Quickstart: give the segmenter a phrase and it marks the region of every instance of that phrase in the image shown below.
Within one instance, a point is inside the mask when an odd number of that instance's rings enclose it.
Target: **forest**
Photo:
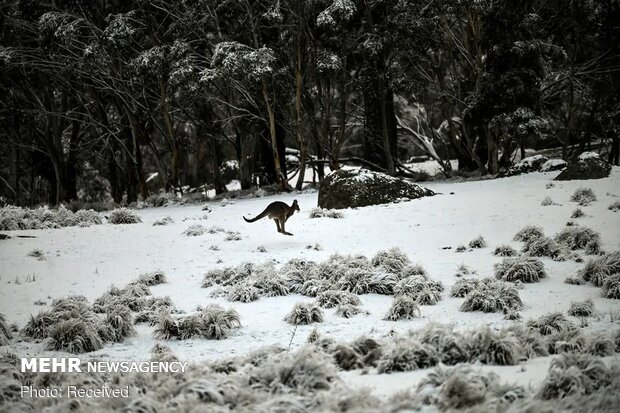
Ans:
[[[0,5],[0,204],[32,205],[76,202],[129,204],[162,191],[180,193],[199,188],[225,192],[231,172],[243,190],[268,184],[288,192],[292,176],[297,176],[296,190],[345,165],[358,165],[392,175],[416,178],[407,161],[424,158],[436,160],[444,175],[495,175],[531,150],[554,148],[569,163],[585,150],[595,148],[611,164],[619,165],[620,137],[620,0],[222,0],[1,0]]]

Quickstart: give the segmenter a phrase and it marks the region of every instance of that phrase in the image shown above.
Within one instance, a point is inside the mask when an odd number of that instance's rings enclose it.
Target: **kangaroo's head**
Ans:
[[[300,208],[298,204],[297,200],[294,200],[292,204],[291,208],[296,211],[300,211]]]

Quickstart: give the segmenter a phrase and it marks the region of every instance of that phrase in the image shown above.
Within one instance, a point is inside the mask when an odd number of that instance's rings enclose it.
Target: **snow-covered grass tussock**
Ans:
[[[383,250],[376,253],[371,262],[374,267],[382,267],[397,274],[403,270],[406,266],[410,264],[410,261],[407,255],[398,248],[395,247],[388,250]]]
[[[596,286],[602,286],[607,278],[614,274],[620,273],[620,251],[613,251],[596,258],[588,260],[583,269],[579,271],[578,276],[580,276],[583,280],[592,282]]]
[[[614,202],[608,206],[608,210],[610,210],[614,212],[620,211],[620,201],[616,201]]]
[[[577,203],[582,206],[586,206],[593,202],[597,200],[596,196],[592,189],[584,187],[580,187],[571,195],[570,200]]]
[[[119,304],[125,305],[133,311],[140,311],[144,309],[147,297],[151,294],[149,287],[141,283],[136,283],[132,284],[128,284],[125,288],[109,287],[108,291],[94,301],[93,306],[94,312],[101,313],[105,312],[107,307]]]
[[[557,243],[565,246],[571,250],[583,250],[587,254],[598,254],[600,251],[600,235],[596,232],[589,228],[581,226],[572,226],[564,228],[560,233],[556,234],[554,238]]]
[[[594,303],[591,299],[587,299],[583,301],[571,302],[568,312],[569,315],[577,317],[589,317],[595,314],[595,307]]]
[[[358,296],[354,294],[348,292],[336,290],[328,290],[320,293],[316,296],[316,301],[319,306],[325,308],[331,308],[344,305],[347,306],[358,306],[362,304]]]
[[[174,223],[174,220],[169,216],[165,216],[165,217],[155,220],[152,225],[155,226],[165,226],[169,224]]]
[[[332,209],[324,209],[320,207],[316,207],[311,210],[309,214],[310,218],[324,218],[322,217],[338,219],[344,218],[344,214],[340,211]]]
[[[480,283],[480,279],[470,278],[462,278],[457,281],[450,289],[450,297],[454,297],[463,298],[467,296],[470,292],[477,289]]]
[[[486,278],[479,281],[473,290],[467,293],[465,300],[460,307],[460,311],[468,312],[475,311],[481,311],[486,313],[493,312],[502,312],[507,313],[514,310],[518,310],[522,308],[523,304],[519,296],[517,289],[513,284],[489,278]]]
[[[349,304],[344,304],[337,306],[335,313],[337,316],[345,318],[350,318],[356,315],[365,313],[365,311],[358,306],[357,305]]]
[[[550,197],[546,196],[541,202],[541,206],[550,206],[555,204],[553,200]]]
[[[511,246],[506,244],[503,244],[498,246],[494,249],[493,253],[495,256],[506,257],[512,257],[517,255],[517,251],[512,247]]]
[[[251,302],[258,300],[260,295],[260,291],[255,287],[246,283],[243,283],[232,286],[228,292],[227,299],[230,301],[237,301],[246,303]]]
[[[194,314],[178,317],[174,317],[169,314],[162,315],[153,333],[155,338],[168,340],[174,338],[181,340],[189,339],[197,336],[209,339],[221,340],[227,338],[233,329],[241,328],[240,316],[234,309],[225,310],[219,305],[211,304]]]
[[[421,305],[435,305],[441,298],[440,292],[443,291],[443,286],[440,282],[433,281],[422,275],[412,275],[399,281],[394,288],[394,295],[397,297],[405,296],[411,298]]]
[[[115,224],[132,224],[141,223],[142,221],[139,215],[134,211],[125,207],[121,207],[111,211],[108,217],[108,223]]]
[[[316,304],[299,302],[295,304],[292,310],[286,315],[285,320],[287,322],[294,325],[301,325],[310,324],[316,322],[322,322],[324,319],[324,315],[322,311]]]
[[[609,386],[613,379],[618,380],[612,376],[613,369],[609,367],[599,358],[591,355],[571,354],[563,354],[551,361],[547,376],[541,385],[535,397],[545,400],[554,399],[561,399],[571,396],[589,395],[602,388]]]
[[[606,278],[602,285],[601,294],[602,297],[610,299],[620,299],[620,273],[616,273]]]
[[[544,315],[535,320],[528,321],[527,325],[528,327],[537,331],[542,335],[549,335],[555,332],[561,332],[567,330],[572,330],[578,328],[560,312],[552,312]]]
[[[383,356],[378,360],[377,371],[381,374],[386,373],[410,371],[432,367],[438,364],[440,359],[437,349],[433,346],[428,344],[424,344],[415,338],[409,338],[407,337],[398,339],[384,349]]]
[[[403,320],[408,320],[422,316],[417,302],[412,298],[408,296],[404,295],[395,297],[387,313],[384,318],[384,320],[392,321]]]
[[[164,272],[159,270],[157,271],[149,272],[141,274],[138,278],[129,284],[141,284],[147,286],[153,286],[165,283],[168,281]]]
[[[43,251],[39,249],[32,249],[27,255],[40,261],[45,261],[46,259],[46,257]]]
[[[453,326],[436,323],[430,323],[430,324],[412,334],[421,342],[425,344],[434,346],[436,349],[441,362],[447,365],[453,365],[466,362],[470,360],[470,356],[469,351],[471,347],[465,345],[468,336],[454,330]]]
[[[56,209],[51,209],[47,206],[31,209],[12,206],[8,206],[0,208],[0,230],[5,231],[60,228],[64,227],[79,226],[83,227],[102,224],[102,219],[100,214],[92,209],[88,210],[80,210],[75,213],[69,210],[63,205],[59,205]]]
[[[526,256],[519,256],[521,257],[509,258],[504,258],[501,263],[494,264],[494,274],[497,279],[511,282],[520,281],[526,283],[531,283],[539,281],[547,276],[542,261],[538,258]]]
[[[475,249],[483,248],[487,246],[487,243],[484,238],[480,235],[469,242],[469,247]]]
[[[206,232],[206,228],[203,225],[199,224],[192,224],[187,228],[183,231],[183,235],[190,236],[198,236],[202,235]]]
[[[469,348],[470,357],[479,361],[485,364],[496,365],[517,365],[521,357],[521,346],[516,336],[507,330],[499,332],[493,331],[487,327],[471,333],[465,345]]]
[[[585,214],[582,209],[578,208],[576,208],[571,214],[570,218],[577,219],[575,218],[580,218],[584,216],[585,216]]]
[[[520,230],[515,234],[514,239],[516,241],[530,242],[534,239],[539,238],[544,236],[544,232],[542,227],[532,225],[528,225]]]
[[[4,314],[0,313],[0,346],[3,346],[8,344],[12,338],[12,334],[6,320],[6,316]]]

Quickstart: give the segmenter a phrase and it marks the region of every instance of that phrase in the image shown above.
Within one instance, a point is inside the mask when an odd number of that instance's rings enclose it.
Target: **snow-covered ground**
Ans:
[[[99,225],[46,230],[16,231],[10,235],[31,235],[35,238],[15,238],[0,242],[0,312],[21,328],[31,315],[49,307],[53,299],[80,293],[92,301],[103,294],[111,285],[122,287],[144,272],[163,270],[169,282],[150,288],[154,296],[170,296],[177,308],[189,312],[212,302],[238,311],[243,325],[227,339],[219,341],[199,339],[166,342],[181,361],[209,360],[243,354],[263,346],[273,344],[294,349],[305,343],[309,333],[315,328],[323,335],[349,341],[361,335],[382,338],[392,331],[401,332],[422,327],[432,322],[449,323],[462,330],[483,326],[500,327],[513,322],[504,320],[502,313],[460,312],[461,298],[448,298],[448,291],[457,280],[455,273],[461,263],[476,271],[475,277],[493,277],[493,264],[502,260],[491,253],[498,244],[509,244],[518,250],[522,244],[511,239],[524,225],[540,225],[549,237],[563,229],[577,203],[568,200],[576,188],[584,186],[592,189],[599,200],[582,208],[586,216],[573,220],[600,233],[603,251],[620,250],[620,213],[608,210],[609,204],[620,199],[620,168],[615,167],[609,178],[599,180],[552,182],[557,172],[531,174],[501,179],[469,182],[430,182],[425,185],[440,194],[408,202],[344,210],[344,219],[310,218],[309,211],[317,205],[317,192],[292,193],[260,198],[226,200],[209,203],[210,212],[202,211],[202,205],[174,206],[139,210],[143,223],[127,225]],[[203,276],[209,269],[236,265],[248,261],[258,263],[274,260],[281,265],[294,257],[322,262],[334,253],[373,255],[378,251],[398,246],[412,261],[422,265],[433,280],[441,281],[446,288],[438,305],[421,307],[422,317],[411,321],[383,321],[393,297],[373,294],[359,296],[368,314],[347,319],[336,316],[333,309],[325,310],[325,322],[294,328],[283,320],[296,302],[313,300],[299,295],[266,298],[250,303],[232,303],[223,298],[210,298],[213,288],[200,288]],[[620,301],[601,298],[600,289],[589,284],[578,286],[564,283],[564,278],[577,272],[584,264],[572,261],[558,262],[543,258],[548,277],[537,283],[525,285],[519,293],[525,305],[521,315],[525,321],[555,310],[566,313],[571,301],[591,298],[600,314],[590,320],[588,330],[607,330],[620,327]],[[138,334],[122,343],[110,344],[88,357],[120,360],[142,360],[155,343],[150,326],[138,325]],[[362,374],[358,371],[343,373],[342,377],[353,386],[369,386],[384,395],[410,385],[426,373],[422,371],[388,375]],[[243,221],[242,216],[256,216],[274,199],[289,203],[297,199],[302,210],[287,222],[286,230],[295,234],[291,237],[277,233],[274,223],[266,219],[250,224]],[[526,385],[541,382],[550,358],[538,358],[519,366],[505,367],[484,367]],[[181,234],[192,223],[240,232],[241,241],[226,241],[223,232],[192,237]],[[10,350],[20,355],[48,354],[40,343],[17,342]],[[455,252],[457,246],[465,244],[481,234],[489,247],[460,253]],[[166,226],[153,226],[153,221],[169,215],[175,222]],[[27,255],[34,249],[41,249],[47,259],[39,261]],[[544,197],[550,197],[556,204],[540,206]],[[318,243],[323,248],[319,251],[305,248]],[[267,252],[258,252],[259,245]],[[570,317],[579,326],[580,320]]]

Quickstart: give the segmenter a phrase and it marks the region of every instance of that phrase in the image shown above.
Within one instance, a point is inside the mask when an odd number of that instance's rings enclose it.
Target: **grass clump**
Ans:
[[[42,261],[47,260],[43,251],[39,249],[32,249],[27,255],[40,261]]]
[[[620,272],[610,276],[605,279],[602,286],[601,293],[602,297],[610,299],[620,299]]]
[[[8,344],[12,338],[12,334],[6,320],[6,316],[4,314],[0,313],[0,346],[3,346]]]
[[[399,281],[394,288],[394,296],[399,297],[404,296],[409,297],[421,305],[435,305],[441,298],[440,292],[443,291],[443,287],[441,283],[433,281],[422,275],[412,275]]]
[[[365,311],[358,306],[357,305],[349,304],[342,304],[337,306],[335,314],[340,317],[347,318],[351,318],[356,315],[363,313],[365,313]]]
[[[568,330],[572,330],[577,327],[560,312],[553,312],[542,316],[536,320],[530,320],[527,324],[528,328],[538,331],[542,335],[549,335],[555,332],[562,332]]]
[[[145,286],[153,286],[165,283],[168,281],[163,271],[155,271],[141,274],[138,278],[129,284],[141,284]]]
[[[396,247],[387,250],[383,250],[376,253],[371,262],[374,267],[382,267],[389,271],[399,274],[406,266],[410,264],[410,261],[406,254]]]
[[[565,278],[564,282],[571,285],[583,285],[585,282],[586,281],[582,278],[578,276],[569,276]]]
[[[571,214],[570,218],[574,219],[583,217],[585,214],[582,209],[578,208],[576,208]]]
[[[546,277],[546,274],[543,263],[538,258],[525,256],[513,258],[506,258],[500,263],[494,264],[494,269],[495,277],[500,280],[512,282],[519,281],[526,283],[530,283],[537,282],[541,279]]]
[[[209,305],[197,313],[187,316],[182,316],[178,318],[174,318],[169,314],[162,315],[153,333],[154,336],[159,339],[168,339],[175,338],[183,340],[198,336],[210,339],[220,340],[228,337],[232,330],[241,327],[240,319],[238,313],[234,310],[224,310],[220,305]]]
[[[394,298],[394,299],[387,313],[383,319],[389,321],[408,320],[422,316],[417,302],[412,298],[408,296],[398,296]]]
[[[165,226],[169,224],[174,223],[174,221],[170,216],[166,216],[166,217],[161,218],[154,221],[152,225],[155,226]]]
[[[572,226],[564,229],[554,237],[555,241],[571,250],[583,250],[588,254],[597,254],[600,250],[600,235],[589,228],[580,226]]]
[[[331,308],[339,306],[358,306],[362,304],[358,296],[354,294],[348,292],[336,290],[328,290],[320,293],[316,296],[316,301],[319,306],[325,308]]]
[[[331,209],[324,209],[320,207],[316,207],[311,210],[309,214],[310,218],[324,218],[322,217],[338,219],[344,218],[344,214],[341,212],[337,210]]]
[[[612,371],[600,358],[589,355],[571,354],[563,354],[551,361],[547,376],[538,391],[535,397],[542,400],[561,399],[577,395],[588,395],[610,384],[612,377]]]
[[[459,310],[464,312],[481,311],[486,313],[493,312],[508,312],[521,309],[523,305],[516,288],[513,284],[495,280],[490,278],[481,280],[476,287],[466,295],[465,300]]]
[[[533,240],[544,236],[544,232],[541,227],[532,225],[528,225],[517,232],[514,237],[514,240],[517,241],[529,242]]]
[[[133,224],[142,222],[141,218],[133,211],[127,208],[122,207],[112,210],[108,218],[108,222],[112,224]]]
[[[614,212],[620,211],[620,201],[616,201],[614,202],[608,206],[608,210],[610,210]]]
[[[477,289],[480,283],[479,279],[469,278],[462,278],[455,283],[451,288],[450,293],[450,297],[456,297],[461,298],[465,297],[472,291]]]
[[[595,314],[595,308],[594,303],[591,298],[581,302],[571,302],[568,312],[569,315],[577,317],[589,317]]]
[[[310,324],[316,322],[321,322],[325,319],[322,311],[316,304],[308,303],[296,303],[291,311],[286,316],[284,320],[289,323],[295,325],[303,325]]]
[[[70,353],[77,354],[99,350],[103,347],[103,341],[97,331],[83,319],[77,318],[60,321],[50,326],[49,333],[50,341],[46,349],[57,351],[65,351]]]
[[[0,231],[26,230],[33,229],[48,229],[75,226],[79,226],[84,227],[92,225],[97,225],[102,223],[102,219],[100,214],[92,209],[88,210],[80,210],[75,213],[67,209],[63,204],[52,210],[47,206],[31,209],[12,206],[8,206],[0,208]]]
[[[206,228],[203,225],[199,224],[194,224],[192,225],[191,225],[182,232],[183,235],[190,236],[198,236],[202,235],[206,232]]]
[[[550,206],[555,204],[553,200],[550,197],[546,196],[541,202],[541,206]]]
[[[470,248],[476,249],[483,248],[487,246],[487,243],[481,235],[476,238],[470,241],[468,245],[469,245]]]
[[[467,251],[467,247],[464,245],[460,245],[456,247],[455,252],[459,253],[463,252],[465,252]]]
[[[377,371],[380,374],[387,373],[412,371],[432,367],[438,364],[440,360],[439,355],[435,347],[431,345],[422,343],[415,339],[408,338],[406,339],[400,339],[387,348],[382,357],[378,360]]]
[[[570,198],[571,201],[576,202],[581,206],[586,206],[591,204],[589,203],[596,201],[597,199],[592,189],[584,187],[580,187],[574,192]]]
[[[517,338],[509,331],[495,332],[487,327],[480,330],[471,332],[467,340],[467,346],[470,353],[470,357],[485,364],[494,365],[515,365],[519,363],[521,355],[521,345]]]
[[[508,245],[504,244],[502,244],[494,249],[493,254],[493,255],[503,257],[512,257],[517,255],[517,251],[512,247]]]
[[[578,274],[583,280],[592,282],[596,286],[602,286],[607,278],[612,275],[620,272],[620,251],[615,251],[603,255],[594,259],[591,259],[586,263],[584,267]]]
[[[230,289],[226,298],[230,301],[235,301],[242,302],[246,303],[256,301],[260,296],[258,288],[251,285],[243,284],[237,284]]]

